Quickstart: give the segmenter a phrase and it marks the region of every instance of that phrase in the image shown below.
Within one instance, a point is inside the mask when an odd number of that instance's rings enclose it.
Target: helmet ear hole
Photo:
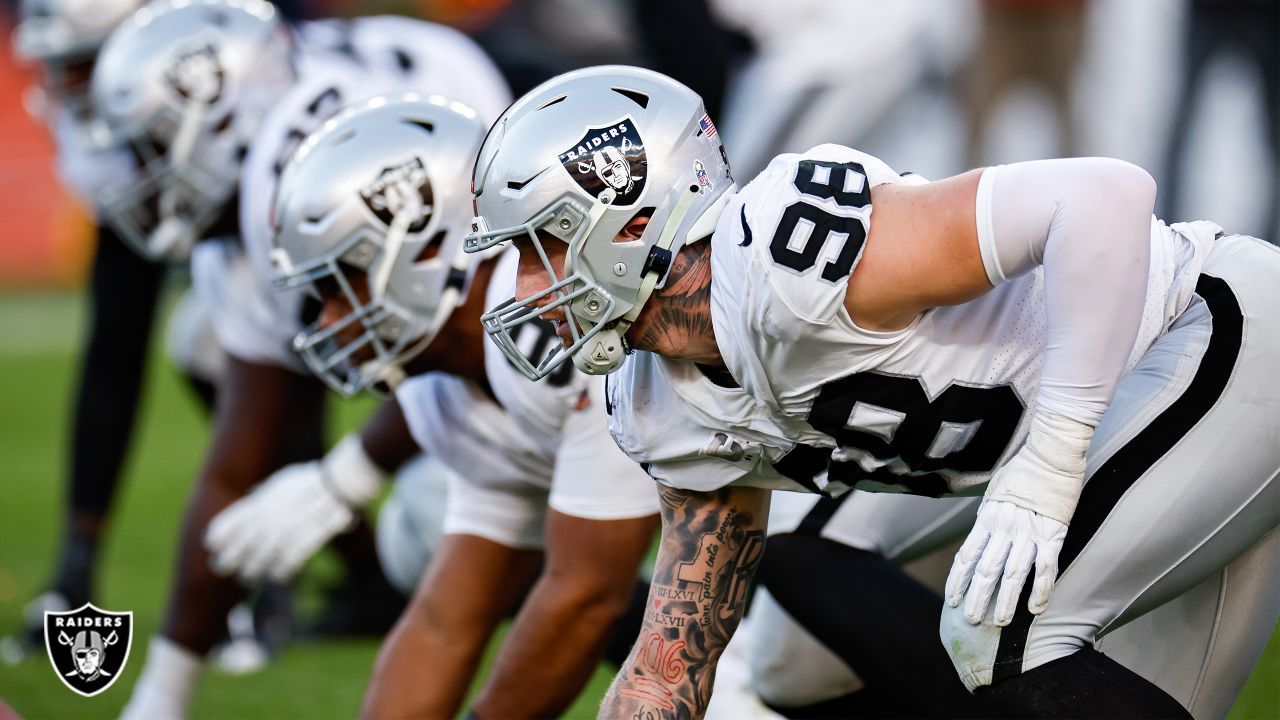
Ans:
[[[303,296],[298,315],[300,324],[303,328],[317,322],[323,308],[323,304],[317,291],[312,284],[308,293]]]
[[[656,209],[655,207],[645,207],[636,212],[627,222],[619,234],[611,241],[616,244],[633,242],[639,239],[647,228],[648,223]]]
[[[211,128],[211,132],[215,135],[220,135],[230,128],[235,117],[235,113],[229,111]]]
[[[425,244],[414,261],[418,263],[424,262],[432,259],[438,256],[442,247],[447,234],[447,229],[441,229]]]

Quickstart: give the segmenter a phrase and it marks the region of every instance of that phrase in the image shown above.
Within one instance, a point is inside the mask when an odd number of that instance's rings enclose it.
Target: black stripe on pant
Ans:
[[[1085,487],[1067,532],[1059,557],[1059,577],[1080,554],[1130,487],[1179,442],[1219,400],[1234,370],[1242,344],[1243,318],[1239,304],[1227,283],[1219,278],[1201,274],[1195,292],[1205,301],[1212,319],[1211,337],[1192,381],[1177,399],[1096,471]],[[1021,673],[1027,637],[1034,617],[1026,608],[1032,584],[1029,579],[1024,585],[1011,623],[1002,629],[993,669],[993,684]]]
[[[795,530],[793,534],[820,536],[822,531],[830,521],[836,512],[855,491],[849,491],[836,498],[822,496],[801,521]]]

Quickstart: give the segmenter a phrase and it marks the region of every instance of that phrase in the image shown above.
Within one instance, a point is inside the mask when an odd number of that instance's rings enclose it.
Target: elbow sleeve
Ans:
[[[982,260],[989,279],[993,286],[1024,273],[1043,263],[1051,229],[1069,222],[1076,227],[1095,224],[1106,233],[1102,225],[1123,217],[1141,215],[1144,231],[1154,204],[1156,184],[1145,170],[1128,162],[1105,158],[1079,158],[1066,160],[1049,160],[990,167],[984,171],[977,190],[977,229]],[[1099,242],[1096,250],[1104,252],[1109,249]],[[1110,250],[1123,251],[1122,247],[1113,245]]]
[[[1155,183],[1145,171],[1124,161],[1094,158],[1019,163],[987,169],[979,183],[977,198],[977,227],[981,256],[989,279],[994,286],[1043,264],[1047,339],[1038,404],[1041,408],[1095,426],[1111,401],[1141,324],[1150,256],[1150,222],[1155,196]]]

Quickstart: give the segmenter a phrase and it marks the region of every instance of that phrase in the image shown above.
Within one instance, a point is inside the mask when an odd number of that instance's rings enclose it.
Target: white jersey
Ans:
[[[506,358],[493,341],[485,339],[485,375],[491,395],[474,382],[437,372],[404,381],[395,393],[414,438],[428,455],[441,459],[466,485],[506,495],[541,497],[539,512],[548,504],[571,515],[601,519],[640,516],[658,512],[655,483],[610,441],[603,411],[603,379],[582,374],[571,365],[541,382],[528,381]],[[518,253],[511,249],[500,258],[487,290],[486,307],[506,302],[514,293]],[[532,357],[541,357],[549,342],[559,342],[550,323],[527,323],[517,341]]]
[[[98,197],[109,187],[115,186],[137,173],[136,163],[128,149],[118,146],[100,147],[92,140],[83,121],[76,118],[72,112],[55,104],[50,110],[49,125],[56,147],[55,165],[59,180],[85,209],[95,209]]]
[[[781,155],[728,203],[712,239],[712,313],[717,342],[731,378],[717,384],[695,366],[637,352],[610,385],[611,429],[620,446],[665,484],[700,490],[735,484],[839,494],[851,488],[930,495],[979,492],[994,470],[1023,444],[1037,392],[1046,339],[1042,273],[1038,270],[1004,283],[968,304],[930,309],[900,332],[874,332],[857,327],[843,306],[847,281],[859,259],[871,222],[870,188],[885,183],[909,182],[876,158],[842,146],[822,145],[800,155]],[[1130,367],[1187,304],[1214,232],[1183,225],[1176,231],[1153,220],[1147,308]]]
[[[302,292],[279,292],[270,286],[270,208],[281,170],[301,142],[339,109],[380,94],[408,91],[442,95],[471,106],[487,122],[497,117],[510,101],[509,90],[493,64],[473,42],[454,29],[400,17],[372,17],[348,21],[324,20],[298,26],[300,79],[264,119],[247,154],[241,174],[239,209],[244,252],[234,248],[199,245],[193,255],[193,273],[214,307],[214,328],[220,343],[230,354],[247,361],[271,364],[305,372],[290,344],[302,326]]]

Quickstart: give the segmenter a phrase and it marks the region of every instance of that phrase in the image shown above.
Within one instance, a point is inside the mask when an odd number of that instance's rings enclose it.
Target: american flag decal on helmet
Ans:
[[[706,138],[714,138],[717,132],[716,128],[710,119],[708,115],[704,114],[699,122],[700,128]]]

